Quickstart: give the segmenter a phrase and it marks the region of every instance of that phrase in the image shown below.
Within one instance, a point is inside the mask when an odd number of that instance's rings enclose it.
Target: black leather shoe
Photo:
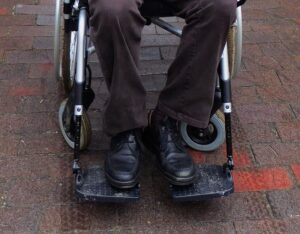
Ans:
[[[149,125],[145,130],[143,136],[143,141],[146,146],[157,156],[159,167],[162,172],[171,184],[178,185],[188,185],[192,183],[196,177],[196,168],[192,159],[188,153],[182,142],[182,140],[178,130],[177,121],[168,117],[164,115],[159,111],[155,110],[152,115]]]
[[[130,188],[134,187],[138,182],[138,178],[140,170],[141,156],[140,146],[138,140],[141,134],[141,130],[136,129],[120,133],[115,136],[111,138],[111,147],[110,151],[107,156],[105,162],[105,174],[107,179],[112,186],[123,189]]]

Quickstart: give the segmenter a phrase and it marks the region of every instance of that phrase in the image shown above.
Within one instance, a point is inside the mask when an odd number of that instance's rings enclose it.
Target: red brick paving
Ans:
[[[292,165],[292,169],[294,174],[295,174],[295,176],[299,182],[300,184],[300,164],[294,164],[296,165]]]
[[[251,169],[251,171],[244,171],[234,170],[233,174],[235,185],[235,192],[260,191],[268,190],[283,189],[288,189],[292,187],[292,183],[289,178],[287,170],[283,168],[262,168],[258,169]]]
[[[6,8],[0,8],[0,16],[4,15],[8,15],[9,14],[9,10]]]
[[[139,203],[127,205],[99,204],[81,204],[75,199],[71,169],[72,152],[64,142],[59,130],[57,120],[57,111],[63,95],[61,87],[53,77],[53,31],[54,0],[1,0],[0,13],[0,106],[3,111],[0,115],[0,162],[2,166],[0,180],[0,233],[184,233],[300,233],[300,187],[300,102],[299,72],[300,68],[300,23],[299,0],[272,0],[268,1],[250,0],[243,9],[244,23],[244,50],[241,70],[233,83],[234,110],[233,119],[234,154],[236,169],[234,173],[235,189],[236,193],[226,198],[189,204],[178,204],[171,201],[168,192],[168,185],[162,178],[154,164],[153,159],[145,156],[145,162],[141,185],[142,198]],[[141,72],[148,95],[147,106],[152,109],[156,103],[158,90],[162,87],[165,81],[167,69],[175,55],[179,39],[156,26],[146,26],[143,34],[141,54]],[[109,140],[102,132],[102,109],[108,94],[96,56],[91,56],[90,61],[94,76],[93,84],[97,97],[89,112],[93,126],[93,140],[89,150],[83,153],[84,164],[102,163]],[[215,163],[222,164],[225,160],[225,149],[223,145],[218,151],[207,153],[191,151],[193,158],[199,163]],[[174,17],[166,19],[173,24],[183,25],[183,21]]]

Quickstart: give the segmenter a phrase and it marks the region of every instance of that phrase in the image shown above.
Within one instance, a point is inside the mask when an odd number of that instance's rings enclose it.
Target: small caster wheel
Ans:
[[[224,116],[222,119],[222,113],[218,111],[218,112],[211,117],[208,128],[209,132],[209,134],[205,133],[198,128],[190,126],[183,122],[181,123],[180,130],[181,136],[188,146],[195,150],[202,151],[213,151],[217,149],[224,143],[225,139],[225,133]]]
[[[75,127],[73,115],[74,109],[67,107],[68,99],[66,99],[61,103],[58,114],[59,120],[59,126],[63,136],[67,144],[73,149],[74,149],[74,137]],[[80,150],[82,150],[86,149],[89,145],[91,141],[91,137],[92,133],[90,121],[88,116],[86,112],[84,110],[81,120],[81,125],[80,146]]]

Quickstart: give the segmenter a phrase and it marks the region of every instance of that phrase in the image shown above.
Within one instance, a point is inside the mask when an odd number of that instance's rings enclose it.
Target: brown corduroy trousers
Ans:
[[[186,122],[190,125],[201,128],[207,127],[212,109],[217,73],[217,68],[226,40],[229,28],[235,19],[236,5],[236,0],[161,0],[171,5],[175,10],[174,14],[185,19],[186,23],[183,29],[181,41],[174,60],[169,68],[166,85],[160,94],[157,108],[172,118]],[[146,93],[140,79],[138,68],[140,51],[141,33],[146,21],[139,10],[144,0],[89,0],[91,36],[98,56],[110,95],[104,114],[104,131],[111,136],[123,131],[146,126],[147,122],[147,117],[145,101]]]

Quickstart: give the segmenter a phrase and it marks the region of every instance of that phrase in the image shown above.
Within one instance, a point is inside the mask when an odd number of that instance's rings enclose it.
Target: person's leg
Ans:
[[[196,177],[196,168],[189,154],[183,145],[179,135],[178,120],[184,121],[193,126],[205,129],[207,128],[212,108],[217,72],[217,68],[226,39],[229,28],[235,17],[236,0],[161,0],[167,2],[173,6],[176,11],[176,15],[180,16],[186,19],[187,24],[184,28],[181,42],[174,61],[168,71],[168,77],[166,85],[160,95],[159,99],[158,106],[151,116],[150,125],[146,130],[144,136],[144,142],[151,147],[157,156],[161,170],[170,183],[178,185],[187,185],[192,183]]]
[[[175,58],[168,71],[168,76],[166,85],[160,95],[158,105],[158,109],[175,119],[187,122],[190,125],[201,128],[206,128],[209,122],[214,96],[218,65],[226,40],[229,28],[235,19],[236,5],[236,0],[187,0],[183,1],[177,0],[162,0],[165,1],[176,9],[176,15],[185,18],[187,24],[184,27],[181,41]]]
[[[146,20],[140,15],[139,8],[144,0],[89,0],[89,4],[91,37],[95,47],[97,55],[100,61],[105,79],[110,95],[104,114],[104,130],[108,135],[113,136],[121,132],[136,128],[142,127],[146,125],[145,91],[140,79],[138,72],[141,35],[142,30]]]
[[[105,174],[109,182],[114,186],[120,188],[130,188],[135,186],[138,182],[138,178],[140,169],[141,153],[138,141],[140,128],[147,125],[146,117],[145,96],[146,94],[138,73],[140,43],[141,39],[141,33],[146,21],[140,14],[139,9],[143,0],[89,0],[89,4],[91,36],[93,42],[99,59],[110,95],[104,114],[104,130],[108,135],[112,136],[110,149],[105,160]]]

